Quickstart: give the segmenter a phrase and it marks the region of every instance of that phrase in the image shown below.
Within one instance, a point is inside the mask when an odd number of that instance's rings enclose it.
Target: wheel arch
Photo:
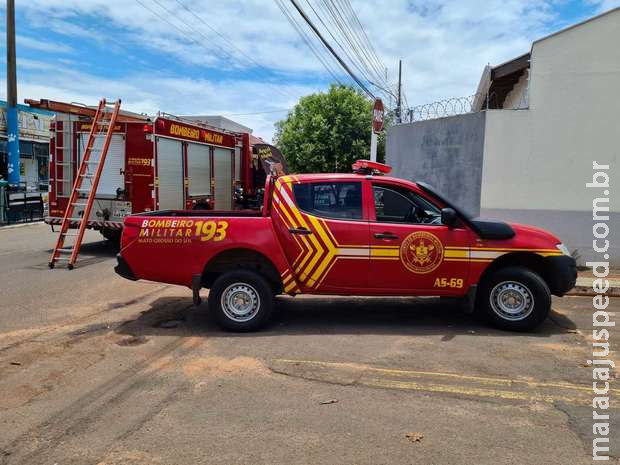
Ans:
[[[553,279],[551,275],[552,271],[545,258],[540,255],[533,252],[511,252],[503,255],[494,260],[484,271],[479,278],[479,283],[483,283],[491,274],[499,269],[515,266],[523,267],[539,275],[545,282],[549,288],[553,291],[554,283]]]
[[[283,288],[281,277],[276,267],[270,259],[262,253],[256,250],[249,248],[232,248],[223,251],[211,258],[204,268],[201,277],[201,283],[203,287],[210,288],[214,281],[224,273],[235,270],[241,269],[254,271],[262,275],[271,285],[275,293],[281,293]]]

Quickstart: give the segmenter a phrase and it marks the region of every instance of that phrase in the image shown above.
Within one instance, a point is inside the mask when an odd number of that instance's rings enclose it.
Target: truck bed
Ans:
[[[244,218],[249,217],[259,217],[263,216],[261,210],[183,210],[160,210],[158,211],[147,212],[131,215],[137,217],[240,217]]]

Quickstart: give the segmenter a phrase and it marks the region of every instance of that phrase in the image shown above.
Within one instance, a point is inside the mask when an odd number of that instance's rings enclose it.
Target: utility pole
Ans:
[[[398,123],[402,123],[401,112],[401,97],[402,75],[402,60],[399,60],[398,82],[397,102],[396,115]]]
[[[7,125],[8,147],[8,181],[10,186],[18,188],[20,180],[19,131],[17,105],[16,53],[15,36],[15,0],[7,0],[6,14],[7,22],[6,28],[7,40]]]

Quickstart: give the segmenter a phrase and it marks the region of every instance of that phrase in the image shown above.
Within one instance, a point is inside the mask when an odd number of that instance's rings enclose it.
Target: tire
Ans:
[[[230,271],[222,275],[215,281],[211,287],[208,300],[209,310],[219,325],[226,330],[239,332],[256,331],[270,319],[274,305],[274,293],[268,282],[257,272],[246,270]],[[237,308],[233,305],[237,301]]]
[[[121,238],[122,234],[122,230],[115,230],[105,229],[101,231],[102,236],[107,240],[115,247],[120,246]]]
[[[551,293],[545,281],[537,274],[523,267],[509,267],[498,269],[486,278],[479,289],[477,297],[476,313],[484,318],[497,328],[512,331],[530,331],[540,325],[548,316],[551,306]]]

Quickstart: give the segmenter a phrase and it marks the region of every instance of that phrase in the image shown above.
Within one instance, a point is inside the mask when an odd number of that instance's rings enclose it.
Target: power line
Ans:
[[[254,65],[270,74],[273,72],[267,68],[259,63],[246,53],[232,41],[212,26],[200,15],[196,13],[185,4],[179,0],[175,0],[182,8],[188,12],[195,18],[203,24],[212,31],[247,60]],[[297,99],[297,96],[290,95]]]
[[[312,43],[311,39],[303,29],[297,22],[292,14],[288,10],[285,5],[283,0],[275,0],[278,6],[289,22],[298,33],[302,39],[323,66],[333,78],[339,85],[343,85],[332,68],[328,65],[327,61],[320,55],[320,53]]]
[[[376,70],[371,69],[368,65],[367,60],[362,56],[364,52],[360,50],[359,44],[356,40],[350,26],[343,16],[335,3],[330,0],[323,0],[323,2],[334,19],[336,26],[341,32],[341,34],[348,43],[360,62],[368,71],[375,81],[380,81],[382,78],[375,74]]]
[[[166,17],[157,11],[148,6],[141,0],[134,0],[140,5],[154,15],[166,23],[172,26],[183,35],[186,39],[200,47],[212,53],[213,51],[191,36],[191,32],[195,32],[204,38],[208,43],[213,41],[201,31],[195,28],[182,19],[175,15],[158,0],[153,0],[157,5],[169,15],[174,17],[188,28],[188,30],[183,29],[176,24],[172,22]],[[290,93],[287,94],[284,89],[271,85],[272,89],[279,93],[287,99],[297,99],[297,96]],[[239,60],[229,52],[220,46],[216,44],[217,47],[234,62]],[[262,78],[256,71],[251,69],[247,70],[248,74],[252,74],[257,77]]]
[[[375,99],[374,95],[344,61],[326,40],[314,24],[299,5],[296,0],[290,0],[293,5],[315,34],[338,62],[341,66],[351,77],[357,84],[370,98]]]
[[[348,18],[345,18],[332,2],[322,1],[317,3],[322,12],[334,27],[338,34],[348,45],[342,43],[332,32],[329,27],[323,20],[320,15],[312,5],[310,0],[305,0],[308,4],[323,26],[353,65],[359,70],[361,74],[368,83],[378,89],[383,95],[386,101],[389,100],[390,95],[395,97],[394,91],[390,90],[385,77],[380,73],[369,59],[369,52],[364,49],[365,46],[356,34]],[[346,50],[352,51],[352,54]]]
[[[340,48],[346,56],[356,68],[364,77],[368,81],[369,81],[363,70],[361,69],[355,61],[351,59],[351,57],[346,50],[338,40],[327,26],[321,17],[312,5],[310,0],[306,0],[306,2],[320,22],[334,40],[335,42]]]

